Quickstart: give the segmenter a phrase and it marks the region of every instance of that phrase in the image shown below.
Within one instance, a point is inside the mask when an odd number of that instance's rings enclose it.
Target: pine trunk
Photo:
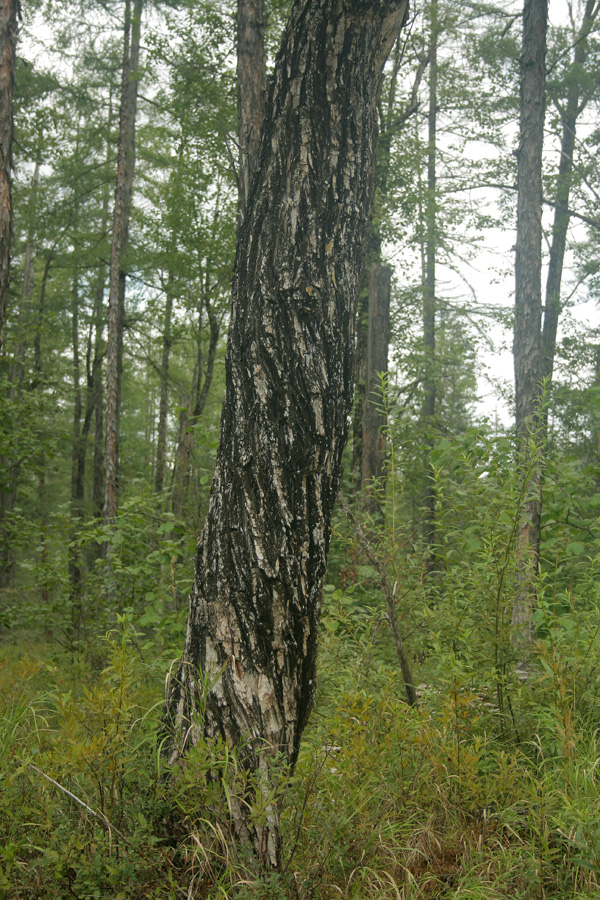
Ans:
[[[220,334],[220,323],[209,301],[204,299],[208,317],[210,334],[207,361],[204,367],[204,359],[202,333],[202,315],[200,310],[198,325],[197,359],[189,406],[182,404],[179,421],[179,438],[175,456],[173,471],[172,506],[174,515],[181,518],[188,504],[193,454],[193,436],[192,425],[196,424],[203,412],[212,382],[218,342]],[[208,294],[208,285],[205,286]]]
[[[73,414],[73,437],[71,472],[71,521],[68,570],[69,574],[71,609],[71,623],[73,636],[78,636],[81,620],[81,603],[82,575],[80,551],[77,545],[77,533],[83,515],[85,440],[82,434],[82,409],[81,368],[79,346],[79,288],[77,272],[74,277],[72,293],[72,336],[74,407]]]
[[[256,168],[262,128],[265,112],[266,88],[266,74],[264,36],[264,0],[238,0],[237,9],[237,92],[238,114],[239,168],[239,222],[243,219],[248,199],[251,178]]]
[[[586,99],[582,101],[579,72],[583,70],[587,56],[587,39],[598,13],[599,7],[597,0],[587,0],[581,27],[574,37],[574,57],[565,109],[562,113],[562,134],[559,165],[555,197],[554,214],[546,289],[542,336],[542,374],[545,379],[552,380],[558,322],[561,310],[560,294],[567,235],[570,220],[569,207],[577,122],[586,105]]]
[[[165,314],[163,332],[163,344],[160,376],[161,380],[161,389],[160,393],[156,459],[155,492],[161,493],[163,488],[166,459],[168,400],[168,385],[170,354],[172,341],[171,332],[171,320],[173,304],[173,277],[169,274],[166,289],[166,295]]]
[[[541,334],[541,265],[542,157],[545,108],[545,63],[547,12],[547,0],[525,0],[523,14],[523,44],[521,57],[520,106],[520,133],[517,153],[518,179],[516,254],[515,265],[515,312],[514,343],[516,430],[519,455],[526,483],[517,551],[518,557],[518,574],[512,613],[515,643],[521,668],[525,668],[524,657],[533,638],[532,617],[536,602],[535,577],[537,573],[539,556],[541,504],[541,477],[539,435],[539,405],[542,375]]]
[[[427,198],[425,208],[425,276],[423,290],[423,341],[424,359],[422,420],[425,431],[425,448],[424,469],[426,481],[423,504],[424,508],[423,534],[427,556],[427,567],[429,571],[435,569],[436,521],[436,508],[437,498],[431,462],[431,452],[434,442],[433,432],[436,409],[436,275],[437,229],[436,164],[437,150],[437,56],[439,25],[437,0],[432,0],[431,9],[429,60],[429,93],[427,171]]]
[[[122,267],[128,244],[128,233],[135,160],[135,125],[137,94],[140,34],[140,23],[143,0],[135,0],[132,16],[130,0],[126,1],[121,92],[120,121],[112,244],[110,265],[107,356],[107,372],[104,507],[104,521],[108,523],[115,521],[118,502],[119,440],[123,344],[125,273]]]
[[[242,760],[267,803],[266,820],[253,820],[246,802],[232,803],[232,822],[239,840],[250,842],[263,866],[278,867],[280,859],[278,808],[269,797],[273,761],[294,765],[314,697],[318,627],[333,510],[341,478],[341,464],[353,394],[354,322],[373,204],[378,101],[384,65],[408,9],[405,0],[296,0],[275,65],[256,176],[252,179],[246,215],[239,234],[232,290],[232,308],[220,442],[206,523],[199,542],[183,660],[169,691],[168,715],[174,729],[168,756],[172,764],[189,744],[221,736],[240,747]],[[205,696],[199,696],[199,671],[212,685]]]
[[[366,391],[363,412],[362,486],[366,491],[364,503],[367,511],[376,519],[382,521],[383,515],[378,493],[381,489],[381,480],[384,473],[385,451],[386,444],[385,429],[387,422],[381,393],[382,377],[388,370],[389,322],[391,269],[374,261],[370,266],[367,366]]]
[[[0,7],[0,350],[2,349],[3,327],[8,297],[10,278],[10,261],[12,225],[12,185],[13,97],[15,73],[17,30],[17,19],[20,11],[19,0],[4,0]]]

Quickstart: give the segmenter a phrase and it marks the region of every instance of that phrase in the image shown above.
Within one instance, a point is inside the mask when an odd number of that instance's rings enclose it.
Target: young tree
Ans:
[[[183,660],[170,687],[167,713],[174,729],[168,755],[172,764],[190,743],[221,736],[243,747],[243,758],[268,806],[265,822],[251,820],[247,803],[232,803],[233,824],[239,840],[250,841],[263,865],[277,867],[281,858],[277,804],[268,800],[273,759],[294,765],[314,697],[317,639],[332,514],[341,476],[341,462],[352,401],[354,320],[373,203],[378,101],[383,67],[407,12],[406,0],[295,0],[277,59],[269,96],[256,176],[251,184],[246,215],[239,234],[233,285],[225,402],[221,422],[221,437],[206,524],[199,543]],[[209,689],[202,697],[200,671]]]

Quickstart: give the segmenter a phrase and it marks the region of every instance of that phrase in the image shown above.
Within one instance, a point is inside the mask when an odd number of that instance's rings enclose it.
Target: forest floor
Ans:
[[[282,873],[261,875],[248,855],[236,848],[228,834],[227,798],[243,788],[243,777],[231,748],[213,745],[196,748],[175,780],[165,780],[158,728],[170,651],[148,634],[137,633],[126,615],[116,630],[75,650],[33,632],[5,632],[0,639],[0,779],[0,898],[45,898],[218,898],[412,898],[584,898],[598,895],[600,876],[600,750],[594,716],[578,708],[568,671],[541,665],[529,685],[504,687],[504,711],[498,709],[498,696],[474,686],[474,677],[456,668],[438,689],[421,686],[419,708],[408,707],[385,634],[364,639],[349,615],[331,607],[323,622],[318,698],[294,776],[281,775],[284,858]],[[217,768],[221,777],[217,784],[208,774]]]

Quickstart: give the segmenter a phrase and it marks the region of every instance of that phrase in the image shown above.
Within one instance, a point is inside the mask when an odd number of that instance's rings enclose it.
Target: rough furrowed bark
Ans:
[[[376,108],[383,66],[407,11],[405,0],[359,2],[347,0],[296,0],[275,65],[256,176],[252,180],[246,215],[239,235],[232,294],[232,313],[226,366],[227,382],[220,442],[206,523],[198,547],[183,661],[170,686],[167,715],[174,730],[167,757],[173,764],[190,743],[219,736],[240,747],[244,763],[265,797],[271,789],[270,774],[275,759],[293,767],[314,698],[317,636],[333,508],[341,477],[341,461],[352,403],[354,319],[372,210],[377,129]],[[247,802],[232,806],[233,823],[238,839],[251,841],[262,865],[278,867],[280,854],[277,805],[270,802],[266,822],[253,821]],[[211,684],[201,697],[199,683]]]
[[[536,604],[535,577],[538,569],[541,519],[540,414],[539,407],[542,373],[541,314],[541,264],[542,158],[545,109],[545,63],[547,16],[547,0],[525,0],[523,11],[523,45],[521,58],[520,101],[520,136],[517,154],[518,173],[517,226],[515,269],[515,310],[514,343],[516,430],[519,455],[527,483],[526,497],[517,546],[517,581],[512,611],[513,641],[518,657],[518,669],[526,676],[526,660],[533,637],[532,614]]]

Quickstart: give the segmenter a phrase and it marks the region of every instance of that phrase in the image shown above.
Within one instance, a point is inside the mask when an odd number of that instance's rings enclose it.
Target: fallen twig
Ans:
[[[27,763],[28,768],[34,771],[51,783],[57,788],[82,807],[98,820],[103,827],[107,830],[110,836],[113,832],[118,836],[126,843],[129,843],[128,839],[114,826],[110,822],[103,814],[96,811],[70,791],[63,786],[32,763]]]

